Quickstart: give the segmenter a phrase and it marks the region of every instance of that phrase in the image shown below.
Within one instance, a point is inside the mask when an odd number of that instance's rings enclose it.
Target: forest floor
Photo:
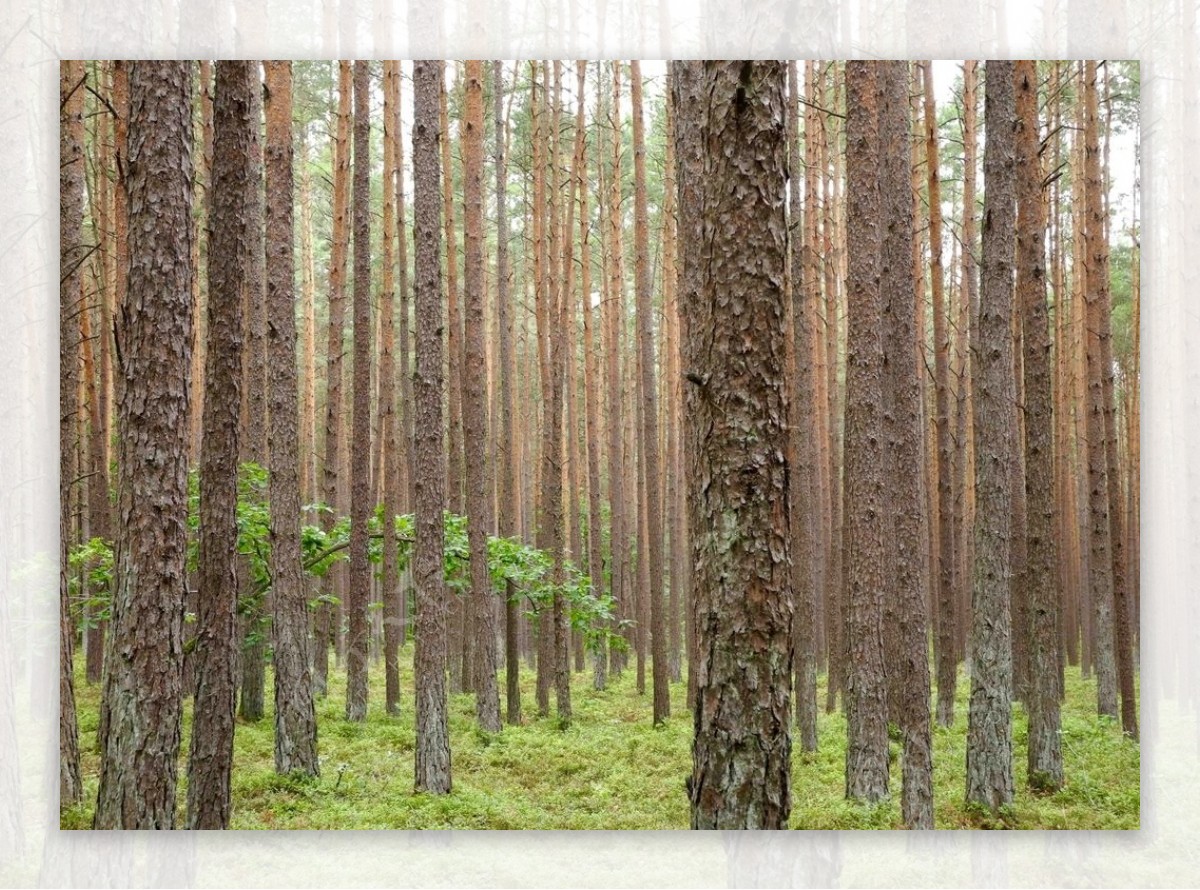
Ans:
[[[652,728],[649,695],[639,696],[632,667],[601,692],[593,689],[590,670],[573,675],[574,722],[563,731],[554,717],[536,718],[535,674],[522,665],[523,722],[492,737],[475,729],[473,696],[451,695],[452,794],[439,796],[413,794],[412,644],[402,650],[402,714],[392,718],[384,713],[382,663],[371,666],[369,718],[363,723],[345,722],[345,673],[331,677],[331,694],[317,703],[322,775],[316,779],[277,776],[274,771],[271,675],[267,673],[267,714],[260,722],[236,724],[232,829],[686,829],[690,821],[684,781],[690,773],[691,716],[685,705],[685,684],[671,685],[671,718],[662,728]],[[1140,754],[1138,744],[1124,737],[1116,721],[1095,716],[1095,680],[1083,680],[1078,668],[1068,668],[1062,722],[1066,785],[1057,794],[1030,793],[1025,782],[1027,720],[1022,705],[1014,706],[1015,803],[999,818],[967,809],[964,798],[968,681],[960,671],[955,724],[933,730],[936,828],[1089,829],[1138,829],[1140,808]],[[900,829],[898,737],[892,733],[892,799],[873,807],[844,800],[845,721],[840,713],[824,714],[824,677],[820,678],[819,751],[808,755],[793,747],[792,829]],[[61,811],[62,829],[90,828],[98,782],[97,735],[99,687],[85,683],[79,656],[76,689],[85,785],[84,803]],[[192,703],[187,701],[180,764],[179,813],[186,802],[186,755]]]

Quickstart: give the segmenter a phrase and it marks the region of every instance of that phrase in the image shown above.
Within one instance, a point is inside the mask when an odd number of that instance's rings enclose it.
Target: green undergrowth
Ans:
[[[452,793],[442,796],[413,794],[412,644],[402,652],[402,712],[393,718],[384,713],[382,664],[372,666],[368,719],[360,724],[345,721],[345,673],[332,677],[330,694],[317,703],[322,775],[315,779],[274,774],[270,684],[264,720],[236,725],[232,828],[239,829],[687,829],[689,817],[684,781],[690,771],[691,716],[685,707],[685,684],[671,685],[672,718],[661,728],[651,727],[649,694],[639,696],[632,669],[601,691],[593,690],[590,671],[573,676],[574,721],[564,730],[552,716],[537,718],[533,672],[522,665],[523,723],[491,736],[476,729],[472,696],[451,695]],[[1034,793],[1027,787],[1025,763],[1027,723],[1022,705],[1014,705],[1015,802],[1000,815],[972,810],[964,802],[968,681],[960,673],[955,725],[933,730],[935,826],[947,829],[1136,829],[1139,824],[1139,748],[1123,736],[1116,721],[1095,716],[1095,684],[1069,668],[1062,724],[1066,785],[1056,793]],[[873,807],[844,800],[845,721],[841,713],[825,714],[823,678],[820,690],[819,751],[809,754],[793,748],[791,827],[799,829],[900,829],[900,740],[892,734],[892,798]],[[89,828],[98,784],[97,728],[98,687],[85,684],[80,657],[77,690],[86,802],[62,811],[62,828]],[[186,800],[186,755],[191,703],[185,707],[184,745],[180,760],[179,819]]]

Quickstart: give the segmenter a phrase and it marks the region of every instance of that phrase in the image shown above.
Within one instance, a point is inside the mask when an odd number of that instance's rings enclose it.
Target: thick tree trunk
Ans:
[[[416,539],[413,564],[416,587],[415,715],[416,719],[415,790],[441,794],[451,791],[451,764],[446,683],[446,620],[447,604],[444,577],[445,442],[443,309],[441,287],[441,215],[439,153],[440,129],[438,107],[443,84],[443,63],[439,61],[414,61],[414,97],[413,147],[416,351],[416,368],[413,381],[415,417],[414,434],[414,489],[416,513]]]
[[[1015,111],[1013,62],[989,61],[986,68],[985,119],[988,123],[984,155],[985,197],[979,325],[972,333],[975,429],[977,519],[975,525],[975,556],[972,602],[972,663],[966,775],[966,801],[994,810],[1013,802],[1011,693],[1012,684],[1009,555],[1013,417],[1011,407],[1014,396],[1012,324],[1015,233]]]
[[[371,273],[370,240],[370,103],[369,64],[359,59],[354,65],[354,140],[353,207],[354,273],[353,292],[354,356],[353,365],[353,440],[356,444],[351,450],[351,533],[349,567],[349,592],[346,608],[348,614],[346,719],[354,721],[365,720],[367,709],[368,602],[370,597],[371,569],[368,559],[368,520],[373,510],[369,480],[370,462]]]
[[[116,337],[121,359],[117,398],[120,481],[113,592],[102,695],[100,784],[93,825],[97,829],[173,828],[176,802],[176,766],[181,737],[183,596],[186,574],[188,387],[192,325],[190,282],[192,131],[190,62],[133,62],[129,77],[129,155],[125,157],[130,211],[127,293],[122,285]]]
[[[678,156],[682,159],[681,196],[695,194],[699,201],[680,201],[684,267],[682,300],[687,386],[686,425],[695,574],[694,603],[698,653],[693,768],[688,784],[692,828],[785,828],[790,810],[790,704],[792,601],[790,593],[785,370],[786,340],[786,68],[782,62],[675,62]],[[693,156],[704,166],[695,171]]]
[[[270,372],[268,391],[270,468],[272,609],[274,636],[275,769],[281,776],[294,772],[318,775],[317,733],[309,653],[307,598],[301,564],[299,426],[294,277],[292,76],[291,61],[267,61],[266,66],[266,301],[269,321],[266,332]]]

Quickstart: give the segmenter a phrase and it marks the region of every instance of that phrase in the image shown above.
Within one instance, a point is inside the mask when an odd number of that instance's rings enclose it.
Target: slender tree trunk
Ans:
[[[353,438],[356,444],[351,450],[351,538],[349,570],[346,719],[354,721],[365,720],[368,692],[367,669],[369,588],[372,574],[367,553],[367,523],[372,510],[369,476],[371,331],[370,180],[369,64],[359,59],[354,66],[354,142],[353,209],[354,269],[353,298],[354,348],[353,389]]]
[[[340,493],[345,296],[345,283],[347,271],[350,155],[351,73],[349,62],[339,62],[339,94],[334,152],[335,162],[333,197],[333,239],[331,247],[326,372],[327,383],[324,470],[324,498],[327,511],[322,515],[326,533],[331,531],[343,502]],[[314,684],[318,695],[324,695],[328,686],[329,647],[338,645],[342,610],[327,602],[319,608],[317,616],[316,655],[314,662]],[[335,565],[327,575],[326,598],[336,597],[341,569]]]
[[[542,520],[539,526],[544,528],[546,548],[554,562],[553,579],[556,589],[553,599],[553,658],[556,713],[561,726],[567,725],[572,717],[569,654],[569,624],[564,596],[558,591],[565,577],[564,561],[562,469],[563,449],[562,425],[565,382],[564,334],[566,327],[566,300],[556,268],[551,270],[548,283],[547,304],[552,333],[549,344],[550,370],[549,396],[543,423],[543,489]],[[558,255],[559,217],[558,177],[560,169],[559,156],[559,107],[561,63],[554,60],[554,92],[550,165],[553,185],[548,204],[548,255],[553,265]]]
[[[498,60],[492,62],[495,133],[495,185],[497,206],[496,295],[499,341],[500,415],[499,509],[498,524],[500,537],[517,536],[518,467],[514,426],[515,396],[513,381],[515,375],[513,343],[513,309],[509,292],[506,135],[509,121],[503,115],[503,63]],[[505,591],[506,722],[518,726],[521,721],[521,709],[519,633],[520,605],[514,585],[508,581]]]
[[[591,284],[592,249],[590,239],[590,216],[588,208],[589,183],[586,154],[581,154],[577,174],[580,180],[579,195],[579,232],[581,256],[581,295],[582,301],[585,398],[585,424],[588,465],[588,567],[595,595],[603,596],[603,557],[601,467],[602,435],[599,415],[598,362]],[[609,652],[602,637],[594,654],[594,688],[602,690],[606,687]],[[586,152],[586,139],[581,148]]]
[[[1098,224],[1095,202],[1089,210],[1091,252],[1088,275],[1095,275],[1094,290],[1096,295],[1103,407],[1107,489],[1109,506],[1109,534],[1112,557],[1113,602],[1112,607],[1113,643],[1117,685],[1120,693],[1120,713],[1123,731],[1134,739],[1138,738],[1138,727],[1130,613],[1130,589],[1126,533],[1125,498],[1118,452],[1119,434],[1115,392],[1111,321],[1112,305],[1109,281],[1109,229],[1108,184],[1103,174],[1110,169],[1108,160],[1111,131],[1111,76],[1105,75],[1105,99],[1107,113],[1102,162],[1099,173],[1092,181],[1097,187],[1094,192],[1089,189],[1089,198],[1099,202],[1100,219]]]
[[[1097,682],[1098,710],[1101,715],[1117,716],[1118,702],[1114,632],[1115,549],[1111,533],[1112,509],[1107,450],[1108,430],[1107,416],[1111,409],[1111,402],[1106,396],[1106,379],[1111,380],[1110,343],[1108,265],[1108,253],[1104,233],[1103,181],[1101,176],[1096,62],[1085,62],[1084,79],[1085,132],[1084,163],[1086,186],[1085,270],[1088,401],[1087,428],[1089,503],[1091,517],[1090,558],[1091,603],[1093,619],[1093,656]]]
[[[646,557],[649,571],[649,586],[644,592],[649,597],[650,633],[653,664],[653,723],[661,724],[670,714],[669,687],[669,668],[667,656],[666,619],[663,598],[663,559],[662,506],[660,493],[661,463],[659,450],[658,407],[655,378],[656,360],[651,302],[651,279],[649,263],[649,239],[645,163],[645,143],[640,62],[632,60],[630,73],[632,102],[635,191],[635,267],[642,401],[642,447],[645,460],[645,510],[648,533]]]
[[[71,491],[75,484],[72,458],[77,417],[78,359],[81,334],[80,316],[86,311],[81,299],[82,264],[86,256],[82,232],[85,170],[83,118],[86,74],[82,62],[66,61],[60,63],[60,396],[59,438],[60,446],[59,578],[60,582],[59,723],[59,805],[64,806],[79,802],[83,792],[74,688],[74,625],[68,587],[68,558],[70,549]]]
[[[384,524],[381,585],[384,611],[383,621],[385,676],[385,710],[393,715],[399,712],[399,641],[401,625],[401,582],[399,576],[395,517],[403,500],[399,419],[396,408],[395,333],[395,256],[393,248],[396,236],[395,209],[396,147],[399,141],[397,107],[399,96],[399,62],[383,61],[384,106],[383,125],[383,217],[382,221],[383,287],[380,302],[381,351],[379,357],[379,426],[382,441],[381,483]]]
[[[957,663],[953,632],[956,626],[955,563],[952,486],[952,448],[950,427],[948,373],[949,343],[944,295],[943,249],[937,123],[931,62],[925,62],[924,81],[925,144],[930,215],[931,281],[934,342],[937,448],[938,560],[937,567],[938,637],[936,644],[938,700],[937,719],[940,726],[952,726],[957,673]]]
[[[463,148],[465,255],[464,259],[465,361],[472,372],[464,375],[463,407],[467,508],[471,581],[471,598],[468,611],[472,613],[479,673],[475,678],[476,715],[481,729],[488,732],[501,731],[499,696],[496,680],[496,634],[490,574],[487,561],[487,539],[492,530],[491,470],[487,446],[488,418],[483,367],[485,363],[484,344],[483,153],[483,62],[472,60],[466,62],[465,78],[466,105],[461,134]]]
[[[200,474],[199,589],[197,627],[196,698],[189,759],[187,828],[195,829],[227,828],[230,820],[235,697],[238,530],[236,517],[240,439],[239,411],[242,371],[244,294],[250,285],[254,246],[250,219],[256,185],[252,155],[257,62],[217,62],[215,85],[213,187],[209,240],[209,303],[206,387]]]
[[[1057,555],[1050,348],[1045,269],[1045,209],[1043,204],[1036,62],[1018,61],[1015,67],[1017,131],[1016,154],[1018,229],[1017,297],[1024,320],[1025,444],[1026,474],[1024,480],[1028,508],[1026,584],[1028,599],[1028,624],[1020,630],[1029,632],[1029,673],[1025,702],[1029,717],[1028,756],[1028,783],[1035,790],[1055,790],[1063,784],[1063,769],[1057,671],[1059,593],[1057,583]]]
[[[443,309],[441,287],[441,217],[439,153],[440,128],[438,107],[443,85],[443,63],[439,61],[415,61],[413,66],[414,98],[413,150],[416,343],[416,369],[413,380],[415,417],[413,446],[416,542],[414,550],[414,575],[416,586],[415,712],[416,716],[415,790],[444,795],[452,789],[446,682],[446,628],[447,594],[444,583],[445,442]]]
[[[978,338],[973,330],[974,381],[977,514],[972,605],[972,663],[966,775],[966,801],[994,810],[1012,803],[1013,789],[1011,697],[1012,684],[1009,557],[1012,441],[1013,433],[1012,321],[1015,224],[1015,111],[1013,62],[989,61],[986,69],[985,116],[988,126],[985,142],[984,170],[986,187]]]
[[[892,518],[892,597],[895,602],[897,658],[889,667],[898,680],[890,686],[889,707],[903,731],[902,809],[905,826],[911,829],[933,829],[932,747],[930,723],[930,682],[926,601],[930,572],[921,514],[926,501],[922,468],[924,426],[921,400],[922,372],[917,347],[916,297],[911,269],[914,226],[909,152],[885,151],[880,162],[880,184],[884,226],[880,279],[882,298],[884,349],[884,429],[890,455],[888,512]],[[881,145],[900,146],[911,137],[907,62],[879,62],[881,104],[879,112]]]
[[[791,290],[790,318],[791,322],[789,374],[790,427],[789,507],[791,515],[792,584],[795,598],[794,646],[796,715],[802,750],[809,752],[817,750],[816,629],[815,622],[818,576],[816,565],[818,554],[815,511],[819,503],[815,470],[814,375],[812,342],[816,308],[805,288],[805,256],[802,248],[803,216],[800,183],[800,80],[797,62],[789,62],[789,107],[788,116],[791,254],[790,258]]]
[[[848,62],[846,68],[847,122],[847,243],[849,267],[847,283],[848,329],[847,340],[845,477],[846,481],[847,639],[847,679],[845,704],[847,720],[846,796],[851,800],[873,803],[888,795],[888,753],[886,685],[883,644],[883,592],[888,565],[884,521],[883,381],[882,308],[879,278],[882,241],[879,170],[881,155],[878,124],[877,70],[874,63]]]
[[[622,364],[621,348],[624,313],[624,289],[622,231],[620,216],[621,141],[620,134],[620,62],[613,61],[612,103],[609,109],[612,156],[607,207],[608,251],[608,291],[605,323],[607,330],[606,374],[607,382],[607,419],[609,438],[608,461],[610,516],[610,560],[611,592],[618,618],[628,617],[625,543],[627,536],[625,525],[624,459],[622,438],[624,406],[621,394]],[[613,651],[611,658],[615,674],[619,672],[626,660],[625,651]]]
[[[674,62],[681,181],[683,283],[689,487],[692,516],[698,666],[692,775],[688,783],[692,828],[786,828],[790,808],[790,704],[792,605],[790,594],[785,370],[786,340],[786,66],[780,62]],[[701,160],[700,181],[693,181],[693,156]],[[747,193],[759,196],[751,205],[740,196]],[[693,204],[682,197],[693,193],[700,199]]]
[[[300,453],[301,492],[302,504],[312,503],[318,496],[317,472],[318,458],[316,415],[316,330],[317,326],[315,304],[316,278],[314,255],[310,164],[306,131],[302,130],[299,136],[300,222],[303,340],[301,364],[303,388],[300,421],[301,448]]]
[[[827,374],[828,412],[830,419],[831,541],[826,587],[828,613],[831,617],[829,628],[830,662],[826,712],[833,713],[837,691],[842,691],[844,705],[846,644],[844,622],[845,583],[843,551],[844,513],[843,463],[844,401],[840,397],[838,382],[839,358],[840,248],[835,248],[841,236],[838,216],[840,200],[836,184],[839,174],[836,125],[822,126],[821,150],[824,186],[824,279],[826,299]],[[829,72],[833,108],[838,106],[840,80],[837,76],[836,65],[830,65]]]
[[[240,417],[241,431],[238,460],[267,466],[266,344],[265,339],[266,315],[264,278],[263,112],[263,90],[260,66],[256,63],[252,69],[250,162],[249,235],[251,248],[243,306],[244,323],[241,365],[242,380]],[[264,715],[265,659],[269,630],[263,615],[266,611],[264,600],[269,593],[239,601],[239,716],[248,721],[257,721]],[[242,555],[237,562],[239,590],[249,590],[253,584],[249,557]]]
[[[267,61],[266,66],[266,272],[268,324],[266,330],[270,372],[268,392],[270,467],[272,609],[274,634],[275,730],[275,765],[277,773],[319,774],[316,722],[308,644],[308,609],[301,564],[299,431],[294,279],[292,80],[291,62]]]
[[[679,682],[682,678],[683,625],[682,615],[687,603],[690,571],[687,566],[686,487],[681,436],[681,402],[680,329],[678,299],[677,226],[677,193],[673,88],[668,87],[666,98],[666,139],[663,184],[663,307],[666,318],[664,395],[667,438],[665,459],[668,469],[668,485],[666,501],[670,540],[670,595],[668,611],[669,656],[672,682]],[[599,438],[589,433],[589,442],[599,443]]]

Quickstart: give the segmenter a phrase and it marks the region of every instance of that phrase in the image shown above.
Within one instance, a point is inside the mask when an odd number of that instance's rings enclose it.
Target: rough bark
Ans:
[[[901,811],[907,828],[933,829],[932,748],[930,721],[930,676],[928,650],[927,591],[930,574],[922,514],[926,498],[922,468],[924,427],[921,394],[923,368],[917,350],[917,301],[911,268],[914,228],[908,151],[886,151],[880,161],[880,184],[884,226],[880,283],[883,315],[885,436],[890,456],[887,468],[889,493],[886,509],[892,518],[891,598],[895,601],[897,658],[889,666],[890,691],[889,706],[903,732]],[[879,62],[880,92],[880,144],[902,147],[911,137],[908,97],[908,73],[905,61]]]
[[[471,580],[470,606],[475,634],[475,649],[478,662],[475,682],[477,719],[482,730],[493,733],[501,730],[500,708],[496,674],[496,634],[494,600],[487,560],[487,539],[493,528],[492,471],[487,440],[489,424],[485,387],[484,319],[483,172],[484,115],[483,110],[483,62],[476,60],[466,61],[465,80],[466,103],[461,133],[464,169],[464,218],[465,240],[464,273],[464,360],[472,372],[463,376],[463,419],[468,530]]]
[[[81,339],[81,316],[86,310],[81,301],[82,264],[85,254],[82,232],[84,191],[84,123],[85,69],[81,61],[60,62],[60,374],[59,433],[60,455],[59,551],[60,567],[59,625],[60,631],[59,673],[59,806],[76,803],[83,795],[74,688],[74,628],[71,614],[68,583],[68,556],[70,548],[71,501],[70,492],[74,484],[72,461],[77,416],[78,358]]]
[[[367,708],[368,603],[370,595],[371,571],[367,552],[368,520],[373,508],[370,486],[370,400],[371,339],[370,175],[369,64],[363,59],[354,63],[353,239],[354,245],[353,320],[354,329],[352,434],[355,445],[351,450],[351,534],[349,568],[347,663],[347,692],[346,719],[356,721],[365,720]]]
[[[319,774],[316,723],[309,652],[307,599],[301,562],[301,512],[299,442],[299,388],[297,379],[294,268],[292,89],[291,61],[267,61],[266,68],[266,133],[264,162],[266,181],[266,255],[268,383],[272,605],[274,641],[275,765],[277,773]]]
[[[1050,338],[1047,305],[1045,249],[1045,209],[1043,201],[1036,62],[1019,60],[1015,66],[1017,133],[1016,149],[1017,201],[1017,303],[1023,315],[1025,414],[1025,489],[1027,501],[1027,557],[1025,581],[1028,600],[1027,626],[1029,670],[1025,701],[1029,719],[1028,746],[1028,783],[1035,790],[1055,790],[1063,784],[1063,769],[1057,665],[1059,607],[1056,496],[1054,462]]]
[[[967,747],[966,800],[994,811],[1013,802],[1011,695],[1012,684],[1009,549],[1013,416],[1011,408],[1014,397],[1012,323],[1014,291],[1015,209],[1015,111],[1013,62],[989,61],[986,68],[985,119],[988,123],[984,156],[985,196],[979,317],[978,329],[972,329],[973,389],[975,403],[976,513],[971,642],[972,664]]]
[[[790,810],[790,702],[792,606],[790,591],[785,371],[786,261],[786,66],[780,62],[674,62],[679,101],[678,156],[683,159],[681,195],[696,194],[696,202],[680,200],[684,272],[681,293],[684,320],[689,501],[692,515],[697,673],[692,774],[688,783],[692,828],[785,828]],[[692,157],[702,165],[693,180]]]
[[[93,828],[173,828],[176,802],[176,763],[181,740],[183,595],[186,573],[188,382],[192,322],[190,284],[192,139],[191,62],[132,62],[129,74],[129,153],[125,158],[129,205],[128,273],[117,318],[119,465],[118,535],[114,555],[114,585],[103,681],[100,782]]]
[[[242,384],[243,311],[254,247],[249,217],[254,185],[251,151],[257,62],[217,62],[214,104],[214,157],[209,239],[209,288],[206,381],[200,475],[199,585],[196,650],[196,696],[188,770],[188,829],[228,828],[230,817],[235,695],[238,534],[236,517],[240,439],[239,409]]]
[[[642,397],[642,446],[645,459],[645,512],[648,529],[647,552],[649,587],[645,592],[649,599],[651,656],[653,668],[653,723],[661,724],[670,715],[665,607],[663,600],[663,533],[661,496],[659,484],[662,463],[659,448],[658,402],[656,384],[656,349],[654,340],[649,253],[649,231],[646,186],[645,139],[642,109],[642,84],[640,62],[632,60],[630,73],[631,83],[635,193],[634,197],[635,283]]]
[[[847,723],[846,796],[853,800],[874,804],[888,795],[888,752],[886,684],[883,643],[883,596],[888,572],[884,461],[882,307],[880,288],[880,253],[882,242],[879,167],[882,156],[878,124],[877,69],[873,63],[847,62],[846,69],[847,118],[846,125],[847,248],[848,252],[847,307],[848,311],[845,432],[846,650],[847,655],[845,701]]]
[[[442,61],[414,61],[413,179],[414,183],[414,290],[416,326],[416,368],[413,381],[415,416],[413,449],[416,538],[413,563],[416,588],[415,713],[416,717],[415,790],[441,794],[452,790],[446,682],[446,594],[443,571],[445,489],[444,386],[444,320],[441,285],[441,215],[439,145],[441,137],[438,108],[443,79]]]

